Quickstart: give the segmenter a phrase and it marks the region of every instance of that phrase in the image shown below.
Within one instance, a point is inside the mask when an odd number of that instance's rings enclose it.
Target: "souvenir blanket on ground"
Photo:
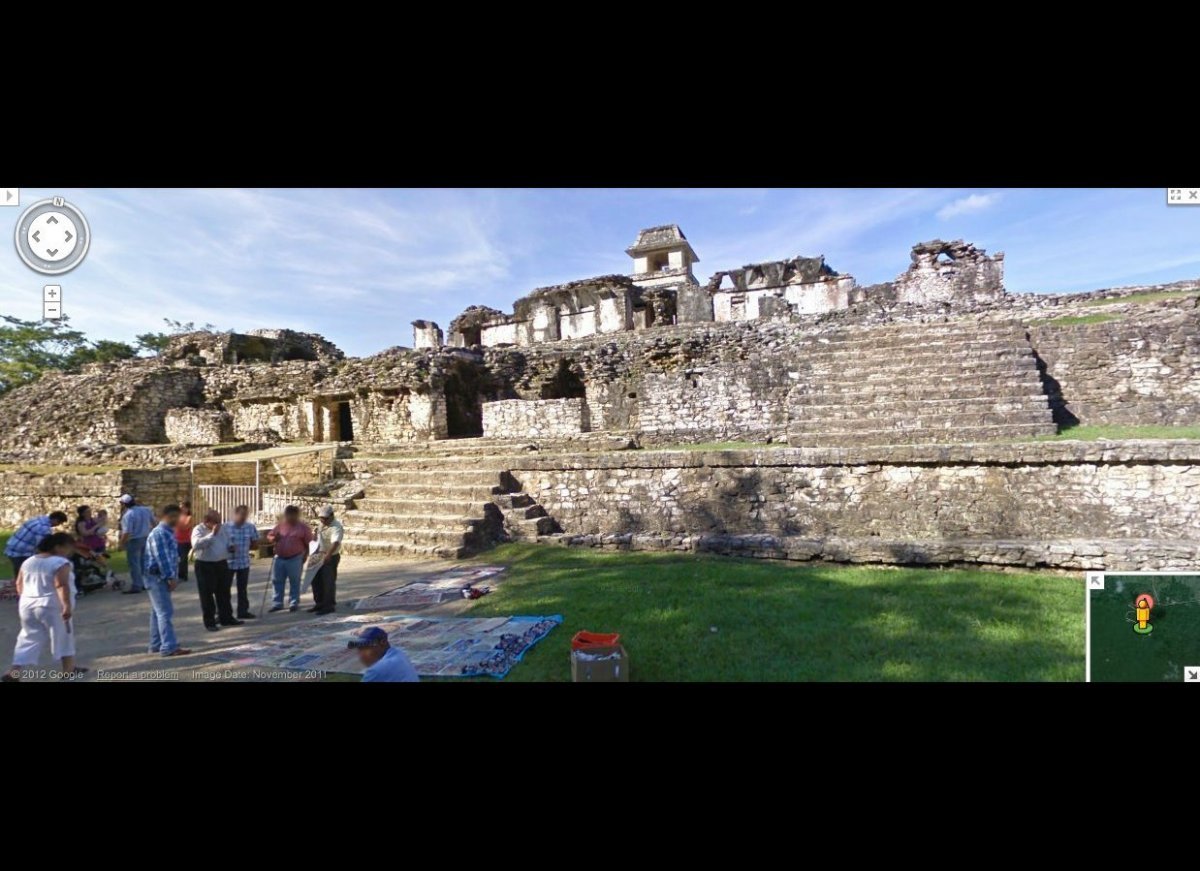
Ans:
[[[489,565],[456,567],[409,582],[405,585],[356,601],[354,609],[372,611],[406,609],[422,605],[435,604],[462,597],[462,591],[473,587],[490,578],[494,578],[505,571],[506,567]]]
[[[424,617],[402,614],[356,614],[297,625],[270,636],[213,653],[216,658],[241,666],[311,670],[355,674],[361,674],[363,669],[354,650],[347,649],[347,642],[367,626],[377,626],[388,633],[390,643],[406,652],[420,676],[465,676],[488,675],[502,679],[528,650],[562,622],[562,615],[482,618]]]

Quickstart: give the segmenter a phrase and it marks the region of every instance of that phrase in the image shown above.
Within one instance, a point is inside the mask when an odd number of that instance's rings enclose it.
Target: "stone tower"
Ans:
[[[633,245],[626,249],[626,253],[634,259],[634,269],[631,277],[635,285],[645,288],[685,283],[698,284],[691,268],[699,259],[678,225],[672,224],[642,229]]]

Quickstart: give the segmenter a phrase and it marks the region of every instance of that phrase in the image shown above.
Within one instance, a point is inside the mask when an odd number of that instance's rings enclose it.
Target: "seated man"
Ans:
[[[378,627],[369,627],[360,632],[357,637],[348,642],[348,648],[357,650],[360,662],[366,667],[361,682],[418,682],[419,678],[410,660],[401,650],[390,646],[388,635],[384,630]]]

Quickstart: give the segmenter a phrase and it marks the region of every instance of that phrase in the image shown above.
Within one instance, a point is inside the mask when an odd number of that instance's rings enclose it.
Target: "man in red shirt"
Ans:
[[[298,507],[291,505],[285,507],[283,520],[267,533],[267,540],[273,546],[275,558],[273,572],[274,598],[271,612],[284,610],[284,580],[289,580],[289,611],[298,611],[300,592],[300,583],[304,565],[309,555],[309,545],[314,539],[312,529],[300,520],[300,511]]]

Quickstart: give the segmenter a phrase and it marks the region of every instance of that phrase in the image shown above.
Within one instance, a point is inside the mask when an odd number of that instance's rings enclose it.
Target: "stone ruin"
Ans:
[[[1031,441],[1073,424],[1190,424],[1200,417],[1200,282],[1063,295],[1009,294],[1003,287],[1003,259],[965,242],[934,240],[913,246],[910,266],[893,281],[864,287],[816,255],[719,270],[703,285],[694,276],[697,254],[677,224],[642,230],[629,250],[633,271],[540,288],[513,303],[512,313],[471,305],[443,331],[433,321],[414,320],[412,345],[351,359],[322,337],[280,329],[179,335],[159,358],[86,366],[80,374],[52,374],[0,398],[0,464],[160,465],[167,480],[190,458],[278,442],[346,445],[338,472],[354,479],[347,518],[349,551],[458,556],[506,536],[598,546],[688,549],[792,559],[1094,567],[1200,566],[1194,530],[1200,519],[1200,453],[1194,445],[1105,447]],[[8,481],[10,515],[50,498],[44,487],[86,494],[79,481],[34,486],[26,475]],[[704,442],[787,445],[716,453],[645,450]],[[1148,289],[1166,298],[1140,302]]]

